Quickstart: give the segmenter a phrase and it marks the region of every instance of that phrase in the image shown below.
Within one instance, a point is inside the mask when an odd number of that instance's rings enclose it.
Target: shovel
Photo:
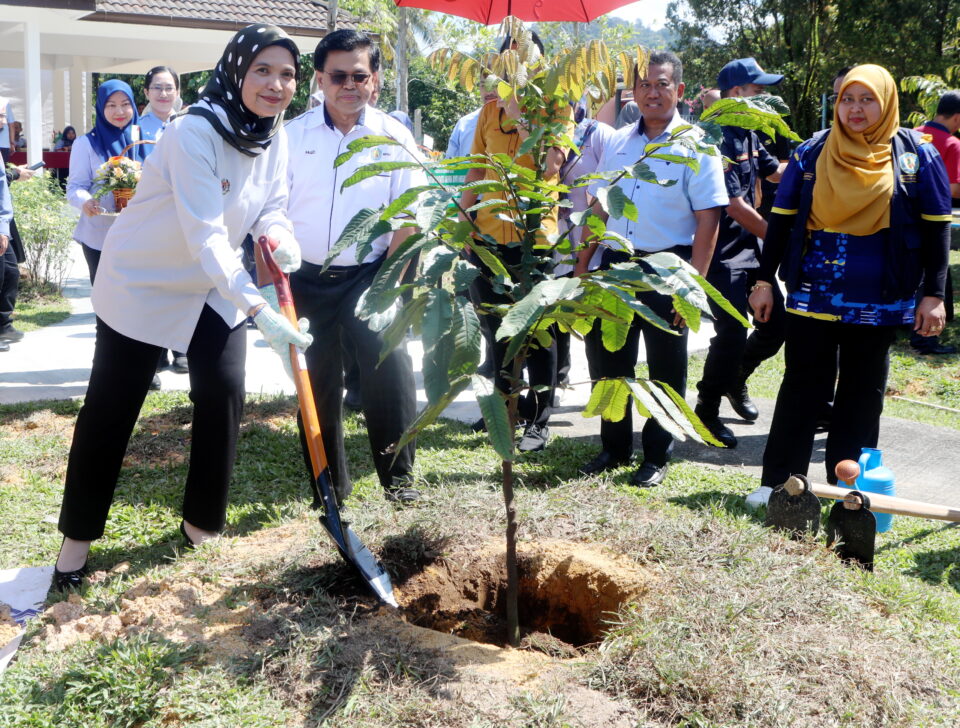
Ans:
[[[294,345],[290,345],[290,364],[295,384],[315,482],[315,491],[320,494],[324,513],[319,520],[345,560],[355,568],[381,602],[394,607],[398,607],[388,573],[347,524],[341,520],[339,505],[331,480],[310,380],[303,354]],[[277,245],[265,236],[258,239],[257,256],[257,270],[259,283],[269,278],[275,286],[281,314],[296,327],[298,323],[288,279],[273,259],[272,250]]]

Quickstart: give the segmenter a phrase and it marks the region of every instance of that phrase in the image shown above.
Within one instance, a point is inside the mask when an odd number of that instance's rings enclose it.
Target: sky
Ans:
[[[611,15],[631,21],[642,19],[645,25],[654,29],[662,28],[666,21],[666,11],[671,0],[644,0],[644,2],[632,2],[617,10],[612,12]]]

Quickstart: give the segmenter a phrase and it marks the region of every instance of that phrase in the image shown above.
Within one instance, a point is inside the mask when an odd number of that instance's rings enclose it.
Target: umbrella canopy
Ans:
[[[504,18],[511,15],[528,22],[546,21],[571,21],[588,22],[617,8],[629,4],[630,0],[394,0],[398,6],[426,9],[467,18],[488,25],[501,22]]]

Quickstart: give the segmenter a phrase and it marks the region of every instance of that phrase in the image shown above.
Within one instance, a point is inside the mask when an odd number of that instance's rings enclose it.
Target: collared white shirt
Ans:
[[[289,215],[304,261],[322,265],[347,224],[363,208],[376,209],[392,201],[411,187],[426,184],[426,177],[420,169],[399,169],[373,176],[341,191],[341,185],[359,168],[370,163],[392,161],[415,161],[416,144],[411,133],[403,124],[379,110],[367,107],[354,128],[344,135],[328,121],[324,103],[289,122],[286,127],[289,153],[287,176],[289,191]],[[383,145],[364,150],[339,167],[334,167],[334,160],[346,150],[350,142],[368,135],[390,136],[401,142],[407,151],[397,145]],[[357,260],[355,245],[343,251],[331,262],[338,266],[352,266],[376,260],[387,250],[392,236],[388,233],[377,239],[370,254],[363,260]]]
[[[692,245],[696,224],[694,211],[727,206],[729,202],[724,181],[721,157],[697,153],[677,143],[658,149],[657,153],[696,157],[700,166],[698,173],[684,164],[653,159],[645,161],[659,180],[676,180],[676,184],[666,187],[636,179],[624,178],[617,184],[638,207],[638,223],[624,217],[619,219],[611,217],[606,225],[608,229],[629,239],[638,252],[655,252],[677,246]],[[602,172],[632,167],[641,157],[647,144],[666,140],[674,128],[687,123],[676,113],[665,130],[652,140],[642,130],[643,120],[615,132],[607,143],[597,171]],[[607,182],[601,181],[589,188],[592,195]]]
[[[446,158],[455,158],[470,155],[479,117],[483,107],[461,117],[456,123],[450,135],[446,152]]]
[[[162,142],[144,163],[142,176],[133,199],[116,220],[105,242],[92,295],[94,310],[111,328],[130,338],[178,351],[187,351],[204,305],[210,305],[231,328],[240,324],[251,307],[264,301],[242,264],[240,248],[245,236],[278,235],[278,228],[292,229],[286,215],[286,138],[282,128],[265,151],[254,157],[244,155],[225,142],[204,117],[186,114],[168,124]]]

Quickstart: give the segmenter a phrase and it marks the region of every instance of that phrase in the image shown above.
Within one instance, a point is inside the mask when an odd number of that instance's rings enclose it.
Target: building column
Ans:
[[[66,102],[66,92],[67,72],[63,69],[55,69],[53,73],[53,123],[55,131],[62,131],[68,123],[68,118]]]
[[[89,131],[89,115],[87,111],[89,105],[85,88],[85,73],[82,67],[75,63],[69,71],[70,81],[70,106],[69,121],[75,128],[78,136],[85,134]]]
[[[43,116],[41,78],[41,56],[39,24],[33,21],[28,21],[23,24],[24,40],[25,100],[25,116],[23,126],[27,141],[27,153],[28,165],[42,160],[43,135]]]

